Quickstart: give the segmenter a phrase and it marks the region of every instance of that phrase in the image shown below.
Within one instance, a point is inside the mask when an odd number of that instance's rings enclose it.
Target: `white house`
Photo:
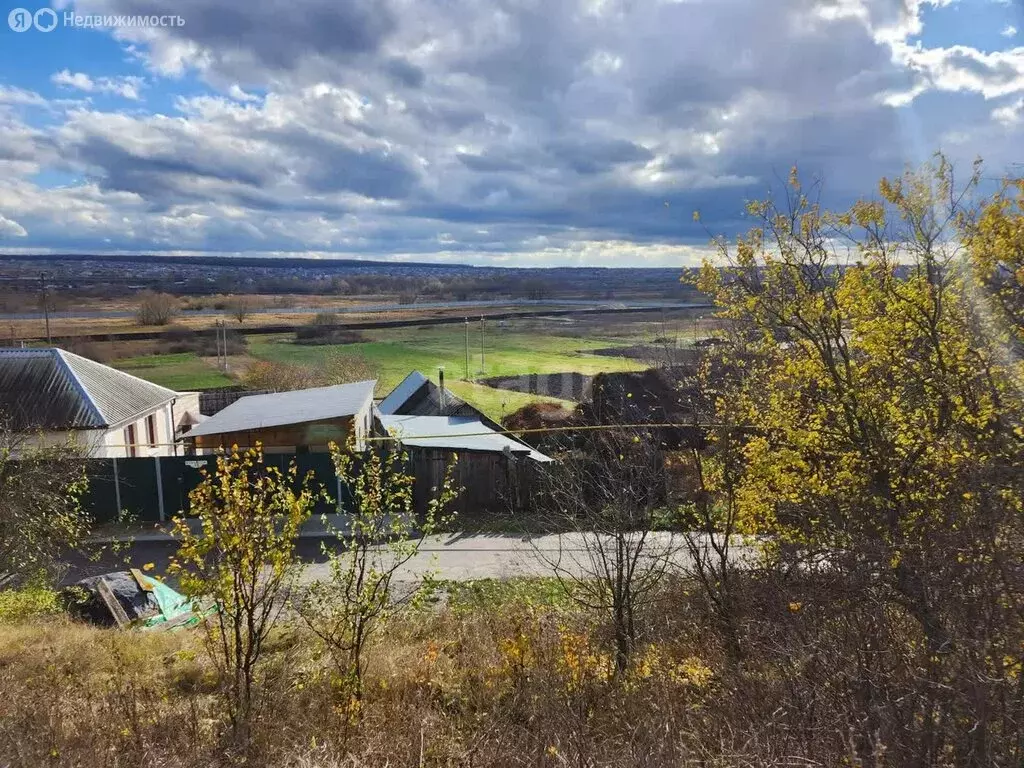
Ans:
[[[87,456],[95,458],[164,456],[175,454],[175,403],[178,393],[118,370],[57,348],[33,349],[0,349],[0,428],[17,433],[19,446],[58,444],[73,441],[81,447]]]

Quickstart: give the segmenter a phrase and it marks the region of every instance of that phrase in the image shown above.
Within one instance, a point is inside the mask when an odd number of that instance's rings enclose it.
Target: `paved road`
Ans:
[[[424,539],[419,554],[403,567],[398,575],[399,580],[414,580],[431,571],[441,578],[455,580],[552,575],[554,561],[570,572],[587,573],[587,553],[582,534],[565,534],[529,538],[518,535],[486,534],[451,534]],[[69,582],[90,575],[153,563],[155,576],[165,573],[169,558],[176,548],[176,543],[169,539],[136,540],[121,554],[107,552],[96,562],[76,557],[64,581]],[[299,555],[306,563],[302,581],[311,581],[327,577],[330,572],[321,546],[333,540],[314,537],[300,539]],[[663,555],[671,549],[674,561],[683,566],[688,560],[681,537],[660,533],[650,535],[650,551]]]

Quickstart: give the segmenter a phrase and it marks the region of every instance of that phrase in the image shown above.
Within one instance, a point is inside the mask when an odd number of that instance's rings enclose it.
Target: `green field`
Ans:
[[[360,354],[376,368],[378,379],[377,396],[384,396],[412,370],[418,370],[432,378],[436,378],[438,366],[445,366],[446,383],[455,394],[476,406],[494,418],[498,418],[536,400],[553,399],[493,388],[464,381],[466,366],[465,330],[456,326],[434,326],[430,327],[366,332],[367,342],[343,345],[307,346],[292,343],[290,337],[253,337],[249,339],[250,354],[258,358],[296,364],[311,364],[328,354]],[[635,370],[646,367],[639,362],[623,358],[594,355],[593,350],[626,343],[621,340],[594,339],[518,332],[491,326],[485,332],[484,364],[481,372],[479,326],[474,326],[470,336],[470,377],[477,378],[542,373],[576,372],[590,374],[606,371]]]
[[[114,362],[114,367],[157,384],[179,391],[213,388],[238,384],[234,380],[217,370],[193,353],[176,353],[127,358]]]

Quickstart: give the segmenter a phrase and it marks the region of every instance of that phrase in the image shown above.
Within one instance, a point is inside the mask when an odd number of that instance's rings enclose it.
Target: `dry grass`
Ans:
[[[753,766],[908,765],[924,729],[916,703],[923,694],[920,660],[904,617],[871,616],[870,636],[880,677],[864,690],[862,623],[871,613],[822,593],[820,608],[807,601],[796,611],[780,595],[753,584],[745,598],[744,640],[749,653],[743,663],[729,662],[702,602],[678,584],[670,586],[656,612],[645,617],[645,643],[626,676],[615,678],[603,623],[553,597],[549,583],[535,587],[522,583],[459,592],[445,609],[404,615],[374,637],[363,704],[354,707],[311,637],[296,627],[284,627],[274,636],[262,684],[262,709],[245,764],[326,768],[332,766]],[[243,758],[227,748],[215,674],[206,659],[201,630],[169,634],[94,629],[59,618],[0,627],[0,766],[201,766],[234,764]],[[966,765],[953,737],[971,732],[965,710],[937,723],[950,738],[929,765]],[[989,725],[988,765],[1018,765],[1014,728]],[[990,680],[987,695],[994,702],[1002,692]],[[1013,724],[1012,711],[1003,709],[1000,722]],[[1000,706],[1012,706],[1012,689]]]

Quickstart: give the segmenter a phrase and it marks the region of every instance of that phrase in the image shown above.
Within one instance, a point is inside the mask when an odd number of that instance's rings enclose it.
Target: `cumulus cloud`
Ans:
[[[129,100],[136,101],[140,99],[140,91],[145,82],[143,78],[135,76],[93,78],[82,72],[71,73],[67,68],[51,75],[51,82],[59,87],[73,89],[89,93],[101,93],[117,95]]]
[[[41,106],[46,106],[47,102],[41,95],[35,92],[11,86],[0,85],[0,105]]]
[[[273,0],[233,4],[219,0],[181,0],[175,8],[184,26],[111,31],[148,73],[105,78],[66,68],[50,78],[61,89],[140,100],[143,86],[154,92],[188,92],[161,113],[100,109],[92,103],[55,105],[32,91],[0,85],[0,118],[7,114],[10,150],[0,150],[0,214],[24,224],[39,247],[331,253],[558,263],[631,261],[653,263],[694,258],[707,235],[689,219],[696,207],[712,229],[730,234],[742,228],[743,199],[765,194],[793,163],[825,180],[826,202],[841,205],[870,190],[877,177],[924,159],[940,145],[968,158],[981,149],[998,165],[1016,152],[1024,77],[1024,49],[981,50],[965,45],[923,46],[924,8],[943,9],[948,0],[689,0],[685,2],[494,0],[302,0],[285,7]],[[75,0],[75,12],[149,15],[163,12],[159,0]],[[39,126],[17,113],[41,107],[59,117]],[[47,187],[35,178],[42,168],[59,172],[68,182]],[[961,139],[985,135],[984,147]]]
[[[981,94],[986,100],[1024,91],[1024,47],[986,53],[964,45],[927,49],[902,45],[896,48],[895,54],[902,63],[921,77],[917,92],[922,93],[930,89],[946,91],[963,91]]]
[[[992,112],[992,118],[1001,124],[1012,126],[1020,123],[1024,114],[1024,96],[1011,103],[995,109]]]
[[[0,215],[0,238],[19,237],[27,237],[28,231],[17,222]]]

